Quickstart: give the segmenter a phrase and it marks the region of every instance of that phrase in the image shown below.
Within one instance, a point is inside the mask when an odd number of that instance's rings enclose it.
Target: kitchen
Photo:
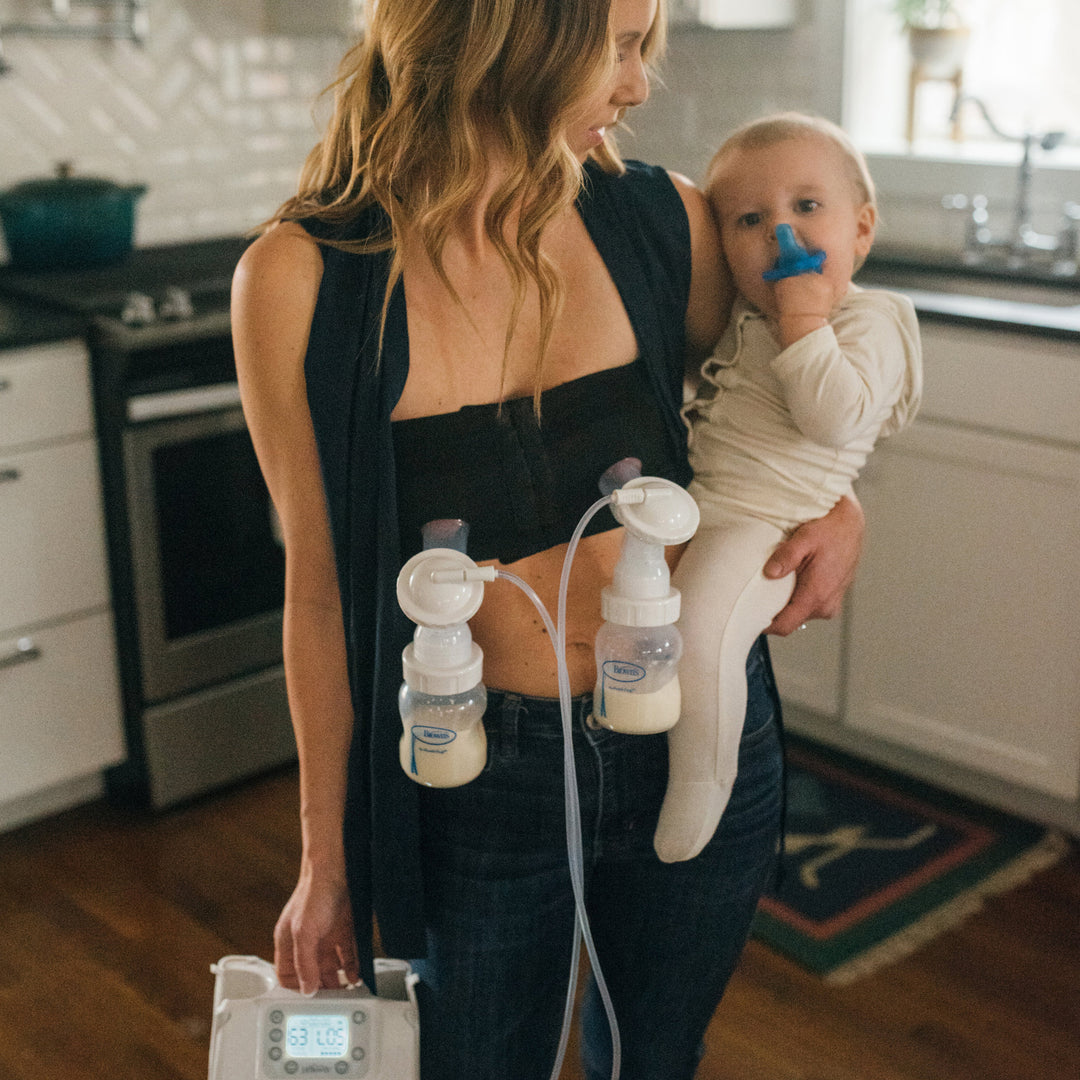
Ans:
[[[885,463],[880,512],[866,491],[872,530],[891,544],[903,542],[903,521],[876,525],[910,486],[911,461],[930,461],[951,479],[959,461],[980,497],[957,543],[966,552],[1015,504],[1012,528],[1025,538],[1032,520],[1044,521],[1045,540],[1023,575],[1014,574],[1022,545],[1002,540],[985,562],[969,559],[976,581],[997,573],[1013,591],[993,589],[994,604],[947,631],[973,644],[952,667],[979,675],[964,681],[993,695],[1002,683],[1039,713],[1016,745],[1003,736],[997,702],[977,702],[989,728],[966,729],[970,685],[949,688],[958,701],[945,717],[919,714],[921,704],[895,699],[896,688],[875,685],[867,658],[906,647],[907,629],[926,607],[880,619],[859,592],[874,597],[875,535],[847,616],[834,624],[813,627],[787,656],[777,649],[781,679],[791,687],[792,726],[845,746],[858,745],[881,760],[1077,832],[1080,738],[1075,658],[1080,642],[1076,575],[1055,539],[1077,534],[1076,331],[1066,326],[1069,290],[1054,284],[1037,312],[1000,307],[995,315],[942,313],[933,330],[941,339],[937,397],[927,405],[928,431]],[[0,186],[48,174],[58,160],[73,159],[78,173],[148,186],[137,207],[138,248],[238,236],[272,209],[292,185],[298,163],[314,137],[311,99],[332,72],[342,38],[295,25],[295,5],[158,0],[144,44],[6,36],[3,55],[11,70],[0,82],[0,121],[7,150],[0,166]],[[684,24],[675,29],[665,82],[634,122],[637,137],[622,139],[625,151],[699,176],[710,149],[738,119],[764,109],[793,106],[837,115],[840,106],[837,80],[822,78],[840,64],[840,4],[798,4],[795,23],[782,29],[722,31]],[[120,690],[104,682],[97,710],[104,719],[95,744],[83,748],[65,731],[51,734],[0,799],[0,819],[9,827],[91,800],[103,790],[101,770],[125,756],[118,723]],[[920,251],[956,252],[964,245],[965,216],[940,207],[941,195],[978,187],[928,164],[913,179],[883,163],[884,228],[879,251],[891,253],[913,236]],[[107,646],[111,603],[100,585],[78,580],[86,595],[64,592],[51,607],[3,620],[2,636],[16,646],[39,628],[83,622],[88,643]],[[1036,486],[990,488],[984,478],[1002,471],[1001,456],[1023,444],[1023,475]],[[86,401],[46,441],[86,449]],[[928,508],[916,531],[923,540],[940,535],[957,498]],[[978,179],[1000,201],[1010,198],[1016,166],[1009,163]],[[1037,692],[999,677],[1002,656],[1040,681]],[[304,19],[343,20],[347,4],[304,4]],[[4,24],[37,18],[49,5],[19,0],[4,17]],[[913,716],[900,743],[879,734],[898,710]],[[977,401],[964,362],[972,348],[985,354]],[[79,566],[106,565],[103,536],[97,547],[77,552]],[[1031,596],[1046,605],[1020,634],[1013,629]],[[1046,318],[1045,307],[1055,308],[1053,325],[1033,334],[1016,319]],[[1013,355],[1032,355],[1019,399]],[[43,442],[39,431],[12,439],[19,455]],[[1026,379],[1033,369],[1051,389],[1036,399]],[[1055,664],[1037,631],[1052,626]],[[892,275],[911,272],[897,260],[880,266]],[[1066,200],[1043,186],[1039,198],[1048,203]],[[973,624],[992,639],[993,650],[970,632]],[[1002,311],[1013,321],[988,333]],[[57,769],[58,746],[71,752]],[[937,596],[946,583],[935,581],[928,590]],[[919,676],[950,678],[948,669]],[[889,621],[906,632],[889,637]],[[108,652],[92,666],[108,669]],[[886,566],[898,558],[883,546]],[[1060,169],[1050,179],[1066,185]]]

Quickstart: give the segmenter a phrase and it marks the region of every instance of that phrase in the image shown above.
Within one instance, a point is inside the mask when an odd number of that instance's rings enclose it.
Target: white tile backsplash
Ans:
[[[317,92],[332,79],[345,37],[270,38],[260,34],[251,12],[230,12],[227,4],[156,0],[151,7],[151,33],[146,43],[7,37],[2,44],[11,71],[0,78],[0,188],[53,173],[58,161],[72,161],[78,173],[149,185],[137,211],[137,246],[245,232],[269,214],[294,188],[299,167],[318,134],[313,112]]]
[[[293,190],[299,167],[318,134],[316,96],[333,77],[345,37],[271,37],[262,32],[261,7],[253,0],[154,0],[147,43],[5,38],[4,52],[13,70],[0,78],[0,189],[27,178],[50,175],[58,161],[71,160],[78,172],[149,185],[138,207],[136,241],[139,246],[246,231],[268,215]],[[837,0],[800,0],[796,24],[789,29],[720,31],[694,26],[672,26],[668,56],[649,102],[630,116],[632,131],[618,137],[623,154],[662,164],[700,180],[715,147],[736,124],[768,110],[798,108],[836,117],[839,98],[839,33]]]
[[[698,26],[673,26],[669,32],[669,49],[658,82],[654,83],[649,101],[628,118],[634,135],[620,134],[619,146],[625,156],[637,157],[680,171],[699,182],[716,147],[735,126],[764,112],[791,109],[828,113],[831,105],[830,87],[821,76],[822,69],[836,71],[821,60],[833,45],[827,38],[825,21],[816,16],[817,4],[803,3],[801,19],[790,29],[720,31]]]

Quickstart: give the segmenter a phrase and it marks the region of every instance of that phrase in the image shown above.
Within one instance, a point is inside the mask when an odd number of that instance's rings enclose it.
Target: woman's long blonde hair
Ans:
[[[386,212],[389,226],[377,235],[335,245],[352,251],[393,251],[388,287],[383,302],[383,324],[391,292],[402,274],[401,238],[416,235],[450,294],[460,303],[444,269],[442,255],[452,226],[488,181],[491,146],[499,146],[503,174],[485,213],[485,230],[509,271],[514,297],[504,347],[504,364],[530,281],[538,286],[542,332],[533,395],[539,401],[544,354],[563,299],[558,273],[539,248],[544,227],[575,199],[582,184],[581,168],[562,130],[568,113],[609,77],[616,60],[609,28],[611,0],[367,0],[365,34],[345,55],[333,84],[334,107],[325,135],[306,158],[296,194],[281,206],[271,221],[311,218],[344,224],[375,203]],[[624,167],[610,136],[591,154],[603,169],[618,173]],[[658,55],[665,41],[664,2],[644,47],[646,60]],[[506,227],[513,214],[518,215],[514,230]]]

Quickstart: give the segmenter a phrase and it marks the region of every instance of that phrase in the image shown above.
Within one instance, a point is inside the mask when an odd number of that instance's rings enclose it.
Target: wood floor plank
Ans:
[[[295,769],[288,769],[160,816],[133,815],[99,803],[0,836],[0,1076],[5,1080],[205,1080],[213,989],[209,964],[230,953],[271,956],[273,923],[292,888],[300,849]],[[1078,1080],[1080,1076],[1080,857],[1074,844],[1067,858],[1020,888],[987,901],[985,909],[903,961],[847,987],[829,986],[758,942],[751,943],[708,1033],[699,1080]],[[574,1039],[562,1080],[582,1080]]]

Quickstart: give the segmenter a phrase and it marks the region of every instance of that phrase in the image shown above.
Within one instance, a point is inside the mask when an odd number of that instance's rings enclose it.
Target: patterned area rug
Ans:
[[[978,910],[986,897],[1011,889],[1064,856],[1068,843],[1058,833],[801,740],[788,738],[789,764],[786,847],[780,884],[761,902],[754,928],[755,936],[833,983],[848,983],[904,956]]]

